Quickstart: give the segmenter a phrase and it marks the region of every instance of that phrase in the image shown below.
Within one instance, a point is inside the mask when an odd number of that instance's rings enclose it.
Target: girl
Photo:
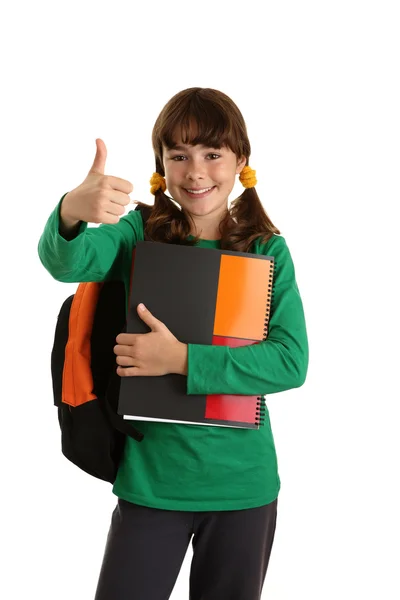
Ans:
[[[133,188],[131,182],[104,174],[106,151],[103,141],[97,140],[97,154],[85,182],[62,197],[49,218],[39,243],[39,258],[53,277],[62,282],[98,281],[121,278],[128,292],[132,251],[137,241],[148,240],[258,253],[275,256],[274,288],[267,341],[240,348],[183,344],[147,309],[137,311],[152,330],[138,337],[122,333],[116,338],[115,353],[119,376],[156,376],[176,372],[187,376],[187,394],[223,394],[263,395],[300,387],[305,381],[308,364],[308,346],[304,314],[291,256],[284,239],[268,217],[256,193],[255,171],[249,166],[250,148],[245,123],[237,106],[224,94],[214,89],[190,88],[175,95],[165,106],[156,121],[152,137],[156,168],[150,183],[155,203],[144,231],[140,211],[123,212]],[[145,439],[139,444],[128,437],[113,490],[119,501],[113,513],[95,600],[163,600],[169,598],[191,540],[193,549],[189,586],[191,600],[260,600],[274,538],[280,482],[270,421],[266,410],[265,425],[256,430],[159,422],[139,422]],[[246,190],[228,206],[236,174]],[[87,228],[87,222],[102,223],[98,228]]]

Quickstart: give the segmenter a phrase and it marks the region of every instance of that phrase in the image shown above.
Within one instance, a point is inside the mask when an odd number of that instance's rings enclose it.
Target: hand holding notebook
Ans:
[[[187,345],[180,342],[160,320],[158,320],[142,303],[137,306],[137,313],[142,320],[150,329],[152,333],[142,334],[122,333],[117,336],[116,340],[117,344],[113,349],[117,357],[117,374],[122,377],[133,376],[160,376],[172,373],[187,375]]]

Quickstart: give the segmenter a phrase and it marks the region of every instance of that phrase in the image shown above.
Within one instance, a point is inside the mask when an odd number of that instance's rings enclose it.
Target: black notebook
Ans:
[[[127,321],[127,333],[146,333],[150,330],[137,314],[137,305],[142,302],[156,318],[163,322],[180,342],[234,347],[263,342],[267,338],[274,270],[274,257],[255,254],[154,242],[138,242],[134,255],[133,270]],[[145,377],[141,376],[121,378],[118,413],[129,419],[165,421],[192,424],[225,426],[257,429],[263,422],[265,406],[263,397],[226,394],[187,395],[187,377],[175,373],[162,376]]]

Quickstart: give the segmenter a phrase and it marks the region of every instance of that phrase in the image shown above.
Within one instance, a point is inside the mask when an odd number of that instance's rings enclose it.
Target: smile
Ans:
[[[199,197],[201,198],[206,196],[213,190],[215,186],[199,189],[184,189],[184,190],[189,196],[194,197]]]

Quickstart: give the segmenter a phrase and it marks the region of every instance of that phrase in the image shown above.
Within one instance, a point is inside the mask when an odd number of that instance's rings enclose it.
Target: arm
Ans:
[[[255,345],[233,348],[219,346],[188,344],[188,369],[187,394],[221,394],[264,395],[283,391],[302,386],[305,380],[308,366],[308,342],[303,307],[296,281],[293,262],[284,238],[280,236],[274,236],[262,248],[263,254],[275,256],[274,293],[271,306],[268,339]]]
[[[137,239],[142,239],[143,233],[142,219],[139,211],[132,211],[120,219],[119,223],[90,228],[89,229],[86,222],[79,222],[75,225],[66,224],[61,221],[60,212],[64,195],[48,219],[38,245],[38,254],[43,265],[56,280],[69,283],[83,281],[103,281],[111,271],[119,255],[125,252],[131,254]]]

